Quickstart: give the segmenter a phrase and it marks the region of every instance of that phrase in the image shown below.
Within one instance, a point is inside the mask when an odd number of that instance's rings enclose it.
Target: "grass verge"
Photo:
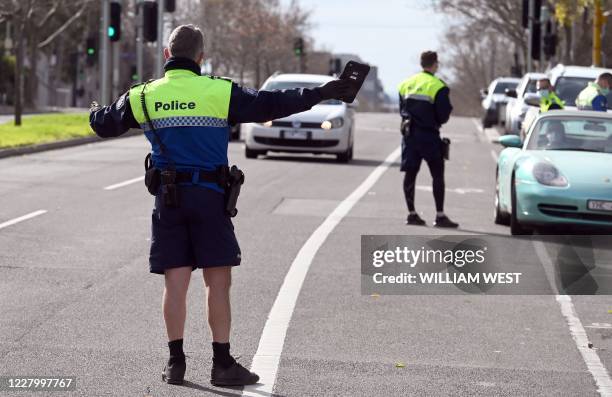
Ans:
[[[16,127],[12,120],[6,123],[0,124],[0,149],[45,143],[74,138],[90,136],[94,134],[89,125],[89,117],[87,113],[62,114],[51,114],[27,116],[23,117],[21,126]]]

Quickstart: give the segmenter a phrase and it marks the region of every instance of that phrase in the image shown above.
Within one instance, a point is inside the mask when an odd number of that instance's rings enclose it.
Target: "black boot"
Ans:
[[[211,372],[211,384],[215,386],[241,386],[254,384],[259,381],[259,376],[251,372],[238,363],[236,361],[230,354],[230,344],[213,342],[212,344],[213,350],[213,364]]]
[[[425,226],[426,222],[416,213],[412,214],[409,214],[406,221],[406,225],[410,225]]]
[[[169,360],[162,373],[162,380],[169,384],[182,385],[184,381],[184,377],[186,369],[186,364],[184,355],[181,357],[171,357]]]
[[[215,386],[240,386],[256,384],[259,380],[259,376],[256,374],[251,372],[235,361],[228,367],[223,366],[213,360],[213,364],[211,374],[211,384]]]
[[[434,223],[434,227],[443,228],[456,228],[460,225],[450,220],[447,216],[443,215],[444,216],[440,216],[436,217],[436,219]]]
[[[183,350],[183,339],[179,339],[168,342],[170,357],[162,373],[162,380],[170,384],[176,384],[178,385],[183,384],[186,368],[185,357]]]

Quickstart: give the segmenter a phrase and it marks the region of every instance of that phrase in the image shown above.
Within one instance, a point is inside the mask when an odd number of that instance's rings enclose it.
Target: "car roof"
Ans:
[[[269,79],[270,81],[285,82],[293,82],[316,83],[325,83],[329,81],[333,80],[333,77],[327,75],[311,74],[278,74],[270,77]]]
[[[493,80],[494,83],[505,82],[513,82],[518,83],[520,80],[520,78],[510,77],[500,77]]]
[[[599,111],[575,110],[551,110],[541,114],[538,118],[538,120],[545,118],[564,117],[590,118],[603,118],[612,120],[612,113],[605,112]]]
[[[523,77],[523,78],[527,78],[531,80],[533,80],[546,78],[549,77],[545,74],[544,73],[530,72],[531,73],[526,73]]]
[[[610,69],[601,68],[595,67],[579,66],[565,65],[559,64],[549,71],[553,78],[557,78],[562,76],[566,76],[587,78],[591,78],[595,79],[597,77],[601,74],[607,72],[612,72]]]

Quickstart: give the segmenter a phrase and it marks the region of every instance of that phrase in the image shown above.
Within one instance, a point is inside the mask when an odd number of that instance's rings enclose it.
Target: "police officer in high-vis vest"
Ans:
[[[607,111],[608,107],[608,102],[607,97],[612,87],[612,74],[607,72],[599,75],[596,81],[589,83],[585,89],[580,92],[576,99],[576,105],[580,110]]]
[[[168,337],[169,358],[162,372],[162,380],[172,384],[182,384],[186,368],[183,347],[183,335],[186,312],[186,295],[192,271],[201,267],[207,291],[208,320],[212,335],[213,360],[211,383],[218,386],[237,386],[257,383],[259,377],[236,362],[230,353],[230,298],[231,268],[241,263],[241,253],[233,228],[227,208],[228,182],[236,169],[229,170],[227,154],[230,126],[237,123],[269,121],[307,110],[323,100],[341,98],[351,92],[350,83],[344,80],[335,80],[315,89],[298,89],[279,91],[258,91],[241,87],[227,79],[200,75],[204,54],[202,32],[194,25],[181,25],[170,34],[168,49],[163,50],[166,60],[164,77],[132,88],[108,107],[92,104],[90,119],[91,128],[101,137],[117,137],[131,128],[141,128],[152,145],[152,154],[147,159],[146,183],[150,192],[156,196],[152,219],[152,235],[149,261],[150,272],[164,275],[163,313]]]
[[[564,109],[565,103],[559,98],[555,92],[549,79],[547,78],[538,80],[537,85],[536,84],[537,91],[540,97],[540,112],[542,113],[546,112],[550,110],[559,110]]]
[[[444,143],[440,136],[440,127],[449,120],[452,109],[449,97],[449,89],[443,81],[435,76],[439,66],[437,52],[427,51],[421,54],[421,64],[423,71],[407,79],[399,85],[400,107],[400,114],[402,118],[402,154],[401,171],[405,172],[403,187],[406,201],[409,212],[406,223],[410,225],[418,225],[423,226],[427,223],[419,216],[415,209],[415,184],[422,160],[427,163],[433,180],[433,193],[437,212],[434,224],[435,227],[455,228],[459,225],[451,220],[444,214],[444,196],[445,192],[444,171]]]

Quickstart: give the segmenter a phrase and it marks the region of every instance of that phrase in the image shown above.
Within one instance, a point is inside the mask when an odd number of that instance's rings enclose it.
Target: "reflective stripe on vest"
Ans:
[[[592,102],[596,97],[600,95],[598,84],[591,82],[585,89],[580,92],[576,100],[576,104],[578,108],[585,110],[592,110]]]
[[[436,95],[443,88],[447,85],[441,80],[432,74],[424,72],[420,72],[406,80],[399,85],[399,94],[405,99],[411,99],[429,102],[430,103],[434,103]]]

